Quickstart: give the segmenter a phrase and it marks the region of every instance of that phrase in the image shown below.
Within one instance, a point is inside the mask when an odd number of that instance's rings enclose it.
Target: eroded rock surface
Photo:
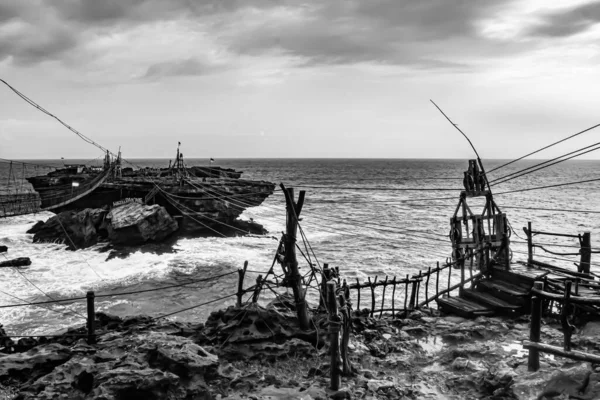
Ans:
[[[85,209],[79,212],[69,211],[62,212],[50,218],[42,225],[37,223],[27,233],[34,233],[33,242],[39,242],[63,243],[73,250],[88,247],[97,243],[102,229],[101,225],[105,216],[108,211],[101,209]]]
[[[170,235],[178,229],[178,223],[168,213],[164,207],[157,205],[146,205],[135,202],[131,202],[111,209],[106,218],[108,222],[107,230],[110,241],[114,243],[131,245],[144,243],[148,241],[160,241]]]

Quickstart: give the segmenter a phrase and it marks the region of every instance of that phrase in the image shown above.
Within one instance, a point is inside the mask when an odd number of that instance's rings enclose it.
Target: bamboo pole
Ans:
[[[385,296],[386,289],[388,280],[388,276],[386,275],[383,287],[382,298],[382,303],[381,307],[382,309],[384,308]],[[384,311],[381,311],[379,317],[380,320]]]

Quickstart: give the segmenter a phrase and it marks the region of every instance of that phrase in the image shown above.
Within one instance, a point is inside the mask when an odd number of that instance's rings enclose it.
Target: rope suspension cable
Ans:
[[[236,296],[237,296],[237,292],[232,294],[220,297],[216,299],[209,301],[196,305],[179,310],[174,312],[169,313],[159,316],[153,318],[153,320],[156,320],[164,318],[183,312],[187,311],[204,306],[205,305],[213,303],[222,300]]]
[[[57,220],[63,231],[71,243],[74,249],[78,251],[77,247],[60,220],[60,219],[57,215]],[[88,266],[96,275],[99,278],[104,282],[104,278],[98,274],[98,273],[89,263],[84,257],[80,255],[84,261]]]
[[[510,194],[534,190],[538,190],[543,189],[559,187],[573,185],[583,183],[587,183],[591,182],[600,181],[600,178],[595,178],[593,179],[585,180],[573,182],[570,182],[558,184],[542,186],[530,188],[519,189],[496,193],[496,195]]]
[[[15,160],[0,158],[0,163],[5,163],[7,164],[11,162],[18,163],[26,165],[31,165],[31,166],[48,168],[55,169],[59,168],[60,167],[43,164],[39,164]]]
[[[247,231],[233,226],[206,216],[201,216],[201,217],[222,225],[241,232],[243,233],[247,233]],[[193,218],[190,214],[185,212],[179,208],[169,199],[168,200],[171,204],[181,212],[187,215],[191,219],[214,232],[218,233],[219,232],[211,228],[207,225],[202,223],[196,219]],[[181,203],[176,203],[184,208],[189,211],[194,212],[194,211],[185,205]],[[159,190],[168,197],[170,194],[159,187]],[[227,237],[221,233],[219,233],[222,237]]]
[[[51,296],[45,292],[40,288],[36,285],[19,270],[17,266],[12,268],[18,273],[31,285],[46,297],[50,299],[54,302],[56,302],[56,300]],[[83,318],[87,318],[81,314],[75,311],[71,311],[74,313],[78,315]],[[4,254],[2,255],[9,261],[8,257]]]
[[[365,221],[356,220],[350,219],[341,219],[333,217],[327,217],[321,214],[318,218],[333,220],[341,221],[344,223],[348,221],[353,222],[367,222]],[[443,234],[429,233],[416,230],[407,229],[403,229],[397,231],[402,232],[414,232],[426,234],[431,234],[443,237],[447,236]],[[232,205],[241,209],[244,209],[252,205],[245,203],[241,201],[233,202],[232,200]],[[382,224],[370,223],[368,224],[371,225],[380,226],[392,228],[396,228],[397,227]],[[384,231],[389,232],[396,232],[389,230],[385,229]],[[234,203],[242,204],[244,206],[238,206]],[[370,229],[376,229],[369,226],[366,227]],[[193,183],[189,182],[193,187]]]
[[[103,153],[108,152],[114,155],[115,154],[110,151],[80,132],[70,126],[64,122],[59,118],[53,114],[36,103],[25,95],[9,84],[4,80],[0,78],[0,81],[21,98],[29,104],[45,114],[55,119],[61,124],[79,137],[86,142],[95,146],[103,151]]]
[[[102,293],[94,295],[97,298],[121,296],[157,291],[160,291],[173,288],[182,287],[203,282],[211,281],[219,278],[237,273],[237,271],[233,271],[231,272],[222,274],[201,279],[193,280],[186,282],[172,285],[149,289],[144,289],[133,291],[110,293]],[[6,308],[26,306],[37,306],[41,305],[75,301],[86,300],[88,297],[72,297],[74,298],[58,299],[54,299],[50,301],[33,302],[21,304],[5,305],[1,305],[0,308]]]
[[[544,254],[536,254],[536,256],[552,259],[560,261],[564,261],[573,263],[577,261],[577,260],[562,258],[553,256],[549,256]],[[527,255],[529,253],[520,251],[514,250],[513,251],[518,253]],[[594,263],[590,263],[590,265],[595,266],[599,266],[600,264]]]
[[[512,164],[525,158],[538,153],[560,143],[561,143],[577,136],[594,129],[600,126],[600,123],[570,136],[539,149],[516,159],[494,168],[487,173],[493,172],[497,170]]]
[[[600,141],[594,144],[574,151],[560,156],[553,159],[549,160],[507,175],[503,177],[497,178],[491,181],[492,186],[504,183],[512,180],[529,174],[549,167],[588,153],[600,149]],[[581,151],[588,149],[590,150],[583,152]],[[567,156],[571,156],[563,159],[562,158]],[[573,154],[573,153],[581,152],[578,154]],[[589,149],[590,147],[594,147],[595,148]]]
[[[32,303],[6,292],[2,291],[0,291],[0,293],[26,303],[26,305],[35,306],[45,309],[52,312],[67,316],[70,316],[70,314],[80,317],[82,317],[82,315],[73,311],[65,311],[55,310],[49,307],[46,307],[43,305]],[[14,305],[17,306],[19,305]],[[6,306],[9,307],[11,306]]]

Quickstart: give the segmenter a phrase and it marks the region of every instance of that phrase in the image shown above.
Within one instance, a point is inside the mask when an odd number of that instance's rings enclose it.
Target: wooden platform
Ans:
[[[455,314],[466,318],[470,318],[483,315],[494,315],[494,309],[485,305],[459,297],[449,297],[445,296],[437,299],[437,303],[442,310],[446,312]]]
[[[510,269],[506,270],[498,267],[493,267],[489,276],[479,281],[471,289],[464,289],[458,297],[437,299],[437,303],[443,311],[469,318],[485,315],[501,314],[506,315],[517,315],[528,312],[531,296],[531,290],[534,281],[543,279],[549,272],[536,267],[517,264],[512,264]]]

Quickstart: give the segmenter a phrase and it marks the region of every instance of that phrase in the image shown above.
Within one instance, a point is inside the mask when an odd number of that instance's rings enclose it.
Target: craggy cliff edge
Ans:
[[[89,346],[83,338],[65,336],[37,341],[27,338],[13,344],[5,342],[14,352],[0,356],[0,399],[220,399],[324,399],[328,398],[379,399],[600,399],[600,368],[542,354],[540,372],[527,372],[527,352],[521,350],[520,341],[529,337],[528,317],[515,320],[480,317],[475,320],[440,315],[436,310],[415,311],[406,319],[377,319],[355,316],[350,352],[354,374],[342,379],[342,390],[335,392],[329,390],[329,360],[326,316],[314,317],[318,332],[303,332],[298,329],[295,314],[281,304],[271,304],[267,309],[251,304],[244,309],[231,308],[213,312],[205,324],[163,321],[141,316],[122,319],[104,314],[97,313],[98,344]],[[594,352],[600,350],[600,323],[590,322],[574,336],[573,347]],[[542,342],[561,345],[562,333],[551,323],[542,326]],[[85,334],[84,328],[71,329],[67,334]]]

